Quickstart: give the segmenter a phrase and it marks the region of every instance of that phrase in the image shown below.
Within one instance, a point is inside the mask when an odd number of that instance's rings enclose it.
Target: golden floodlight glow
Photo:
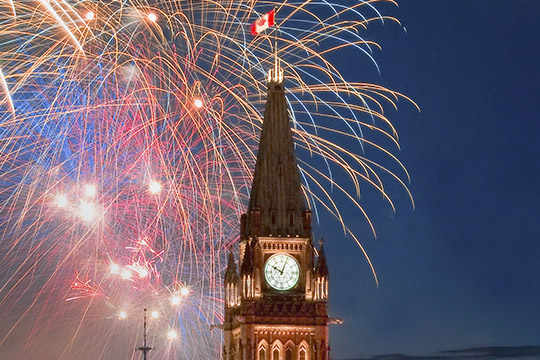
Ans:
[[[203,101],[200,99],[198,98],[194,100],[194,106],[197,108],[202,108],[203,106]]]
[[[155,181],[151,181],[149,185],[149,190],[152,194],[156,194],[160,193],[162,189],[162,185],[159,182]]]
[[[157,16],[153,13],[149,13],[148,15],[148,19],[153,22],[155,22],[157,20]]]

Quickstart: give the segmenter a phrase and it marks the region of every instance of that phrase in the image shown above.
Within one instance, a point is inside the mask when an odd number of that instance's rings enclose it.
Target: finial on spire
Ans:
[[[321,277],[328,278],[328,273],[329,275],[324,248],[324,241],[322,237],[319,243],[320,247],[318,252],[318,256],[316,266],[316,274]]]
[[[279,29],[279,25],[276,21],[276,28],[274,31],[274,68],[268,71],[268,83],[282,83],[284,78],[284,70],[280,67],[280,63],[278,55],[278,49],[277,34]],[[278,8],[274,7],[274,14],[277,14],[277,9]]]
[[[279,66],[279,60],[277,56],[277,49],[276,52],[274,68],[268,71],[268,82],[271,83],[282,83],[284,78],[284,73],[283,69]]]
[[[229,254],[227,266],[225,274],[224,279],[225,284],[232,284],[236,283],[237,279],[237,269],[235,259],[232,251],[230,251]]]
[[[243,275],[249,275],[253,273],[253,252],[252,245],[251,241],[247,240],[245,250],[240,270],[240,274]]]

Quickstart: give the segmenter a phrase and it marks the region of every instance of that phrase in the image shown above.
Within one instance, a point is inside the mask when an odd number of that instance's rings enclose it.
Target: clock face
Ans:
[[[277,290],[288,290],[294,287],[298,283],[300,272],[300,268],[296,259],[289,255],[281,254],[277,254],[270,257],[266,262],[264,268],[264,275],[267,282],[271,287]]]

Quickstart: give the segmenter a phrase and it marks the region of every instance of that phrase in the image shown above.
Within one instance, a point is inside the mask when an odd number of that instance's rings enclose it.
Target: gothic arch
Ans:
[[[257,347],[257,360],[269,360],[270,353],[269,349],[269,345],[267,341],[264,339],[262,339],[259,343]]]
[[[295,357],[296,351],[296,347],[295,343],[291,340],[288,340],[284,346],[284,352],[283,359],[286,360],[294,360],[297,358]]]
[[[285,360],[293,360],[293,350],[290,348],[286,348],[284,356]]]
[[[310,360],[310,347],[307,341],[303,340],[302,340],[299,345],[298,348],[298,360]]]
[[[271,360],[283,360],[284,358],[283,344],[282,344],[280,340],[276,340],[272,345],[271,352]]]

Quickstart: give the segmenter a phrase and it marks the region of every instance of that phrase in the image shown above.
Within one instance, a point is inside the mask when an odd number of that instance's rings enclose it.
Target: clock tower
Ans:
[[[327,303],[328,289],[328,271],[322,243],[318,251],[313,243],[311,224],[311,212],[307,206],[300,179],[300,174],[297,164],[283,81],[283,71],[277,65],[269,74],[267,99],[248,210],[241,218],[239,261],[237,266],[234,256],[230,253],[224,278],[225,310],[223,360],[329,360]]]

